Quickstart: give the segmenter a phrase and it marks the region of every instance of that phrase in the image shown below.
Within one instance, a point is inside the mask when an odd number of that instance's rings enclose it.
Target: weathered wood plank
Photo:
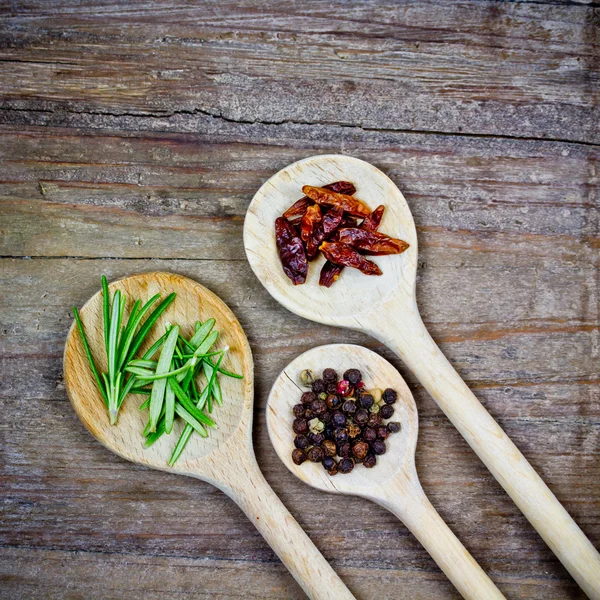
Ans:
[[[91,9],[54,2],[6,6],[1,39],[4,106],[18,109],[110,114],[156,114],[178,130],[187,129],[198,114],[240,122],[287,123],[336,123],[370,129],[418,130],[577,140],[597,143],[600,139],[598,103],[598,10],[593,7],[490,2],[350,3],[340,2],[280,3],[227,2],[185,7],[166,1],[124,6],[106,1]]]
[[[6,498],[0,533],[3,543],[13,546],[193,558],[200,554],[216,560],[275,560],[271,551],[229,501],[206,485],[127,465],[99,446],[78,423],[65,399],[61,381],[61,354],[72,302],[80,304],[95,291],[101,271],[113,278],[133,271],[167,268],[198,278],[226,299],[241,319],[255,351],[257,382],[255,441],[260,463],[273,486],[334,565],[362,568],[380,566],[400,572],[384,588],[401,593],[414,572],[436,573],[428,556],[392,516],[362,501],[324,496],[294,480],[277,459],[266,436],[263,411],[269,384],[284,365],[304,348],[345,338],[382,349],[360,335],[309,324],[278,307],[259,286],[244,261],[42,260],[2,260],[3,284],[14,290],[24,289],[20,303],[2,303],[3,335],[2,431],[8,443],[3,444]],[[591,356],[592,339],[576,338],[574,331],[545,331],[550,325],[542,317],[538,324],[540,332],[521,330],[518,316],[514,318],[516,330],[494,339],[488,323],[464,324],[465,306],[432,303],[457,292],[432,289],[421,299],[439,323],[444,349],[475,386],[478,394],[596,544],[600,540],[599,401],[596,384],[578,385],[570,363],[587,379],[596,371]],[[417,460],[424,487],[439,510],[474,555],[499,582],[519,580],[518,591],[525,597],[578,596],[562,568],[430,399],[416,387],[421,423]],[[560,302],[551,307],[556,316],[574,309],[558,300],[569,296],[553,288],[563,277],[571,290],[577,278],[569,279],[565,268],[544,292]],[[495,276],[478,268],[475,279],[465,278],[465,287],[472,292],[482,280],[488,287]],[[455,277],[456,268],[446,270],[443,266],[424,270],[422,280]],[[498,269],[505,290],[515,286],[523,273]],[[533,594],[526,583],[543,571],[554,574]],[[496,381],[504,362],[511,363],[513,381]],[[215,543],[219,536],[235,536],[236,544]],[[35,301],[40,303],[40,315],[29,321]],[[454,597],[443,585],[433,595]],[[589,304],[577,306],[573,314],[586,314]],[[501,315],[510,309],[501,304]],[[41,454],[39,440],[46,442]]]

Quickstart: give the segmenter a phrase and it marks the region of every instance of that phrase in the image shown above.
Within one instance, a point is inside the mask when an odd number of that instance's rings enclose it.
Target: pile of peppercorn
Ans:
[[[334,369],[328,368],[323,371],[322,378],[316,378],[310,370],[303,370],[300,375],[300,383],[311,390],[302,393],[301,402],[293,406],[293,430],[295,434],[292,458],[295,465],[300,465],[307,460],[322,464],[329,474],[350,473],[357,463],[371,469],[377,462],[377,457],[386,453],[386,440],[389,434],[399,432],[402,426],[397,422],[384,422],[393,416],[397,393],[391,387],[382,391],[378,389],[366,390],[359,369],[346,370],[341,381]]]

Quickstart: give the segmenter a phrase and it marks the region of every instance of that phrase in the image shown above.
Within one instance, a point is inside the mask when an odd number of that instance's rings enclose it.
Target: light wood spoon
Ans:
[[[418,414],[412,394],[398,371],[386,360],[364,347],[346,344],[332,344],[311,349],[293,360],[280,374],[272,387],[267,404],[267,420],[269,435],[279,457],[293,474],[312,487],[332,493],[354,495],[369,499],[387,508],[403,522],[427,550],[465,599],[473,600],[491,600],[505,598],[446,524],[426,497],[418,478],[414,458],[418,433]],[[392,420],[401,422],[402,431],[388,436],[386,453],[378,458],[377,464],[370,470],[358,464],[350,474],[329,475],[320,463],[306,462],[299,466],[292,461],[291,454],[294,447],[293,417],[292,408],[304,390],[299,383],[299,375],[305,368],[319,374],[326,367],[332,367],[341,374],[348,368],[360,369],[367,389],[392,387],[399,394]]]
[[[417,235],[411,212],[401,192],[385,174],[371,164],[352,157],[339,155],[322,155],[301,160],[280,171],[263,184],[254,197],[247,212],[244,228],[244,243],[250,265],[261,282],[274,298],[294,313],[317,322],[363,331],[378,339],[395,351],[428,391],[458,430],[590,598],[600,600],[600,556],[594,547],[519,450],[468,388],[429,335],[420,317],[416,301]],[[323,185],[338,180],[352,181],[357,189],[356,195],[372,209],[383,203],[386,208],[380,231],[409,242],[410,248],[400,256],[373,257],[383,271],[383,276],[366,276],[353,269],[346,268],[337,282],[329,289],[317,285],[323,257],[311,263],[306,284],[295,287],[283,272],[274,240],[274,220],[302,195],[302,185]]]
[[[207,439],[194,434],[173,469],[167,463],[182,428],[181,424],[176,424],[171,435],[163,437],[150,448],[144,449],[142,433],[148,415],[137,409],[144,397],[129,396],[123,403],[116,426],[110,426],[106,409],[88,364],[80,336],[74,324],[70,329],[64,355],[64,375],[67,392],[78,417],[94,437],[110,450],[130,461],[154,468],[202,479],[222,490],[238,504],[277,554],[310,598],[317,600],[350,600],[354,598],[267,483],[257,465],[252,444],[253,390],[253,364],[251,351],[243,329],[234,315],[221,299],[200,284],[187,278],[169,273],[148,273],[125,278],[110,285],[111,293],[120,288],[128,297],[144,301],[159,292],[163,297],[174,291],[178,296],[157,322],[148,337],[146,349],[160,336],[167,321],[181,325],[183,335],[192,336],[195,321],[215,318],[220,335],[217,347],[229,346],[225,368],[243,374],[244,380],[221,377],[224,406],[217,406],[212,413],[219,429],[211,429]],[[106,366],[102,328],[102,295],[98,291],[81,310],[81,317],[99,368],[104,370]]]

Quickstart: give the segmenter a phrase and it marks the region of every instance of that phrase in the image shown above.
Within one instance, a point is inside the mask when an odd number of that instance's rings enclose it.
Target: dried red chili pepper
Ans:
[[[379,205],[369,216],[365,218],[360,227],[362,229],[368,231],[376,231],[378,228],[381,222],[385,208],[384,205]]]
[[[352,248],[344,244],[337,242],[322,242],[320,249],[328,260],[338,265],[347,266],[358,269],[363,273],[367,275],[381,275],[382,273],[379,267],[373,262],[365,258]]]
[[[303,186],[302,190],[304,194],[317,203],[322,205],[339,207],[354,216],[365,218],[371,213],[369,208],[361,201],[353,196],[334,192],[325,188],[310,186]]]
[[[338,280],[344,267],[333,263],[327,260],[321,269],[319,285],[329,288]],[[360,228],[370,231],[375,231],[379,226],[385,209],[384,205],[380,205],[361,223]],[[354,217],[344,216],[339,227],[357,227],[357,222]],[[331,237],[332,240],[336,239],[337,235]]]
[[[304,196],[287,209],[283,214],[283,216],[290,221],[299,221],[306,211],[309,206],[313,204],[312,200],[306,196]],[[328,184],[323,187],[329,190],[343,194],[350,195],[354,194],[356,192],[356,188],[352,183],[344,181],[338,181],[331,184]]]
[[[306,281],[308,270],[308,263],[305,250],[301,239],[295,233],[289,222],[284,217],[278,217],[275,222],[275,228],[276,242],[283,268],[285,273],[295,285],[302,284]]]
[[[323,238],[323,234],[321,225],[322,219],[322,214],[319,205],[316,204],[308,207],[301,221],[301,237],[306,246],[306,254],[309,260],[313,259],[317,254],[319,245]]]
[[[322,227],[323,233],[325,237],[334,232],[341,224],[344,212],[343,209],[339,208],[333,207],[323,216]]]
[[[375,255],[380,255],[399,254],[405,251],[409,246],[406,242],[378,232],[368,231],[358,228],[346,228],[338,231],[337,239],[342,243],[350,246],[357,250]]]

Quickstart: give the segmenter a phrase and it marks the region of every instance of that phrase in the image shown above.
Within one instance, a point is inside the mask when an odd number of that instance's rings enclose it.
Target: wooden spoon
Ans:
[[[89,367],[79,333],[73,323],[68,336],[64,357],[64,378],[71,403],[81,421],[94,437],[110,450],[130,461],[154,468],[194,477],[208,482],[222,490],[238,504],[277,554],[310,598],[321,600],[349,600],[354,598],[267,483],[257,465],[252,444],[253,388],[253,362],[250,348],[242,327],[223,301],[203,286],[187,278],[169,273],[147,273],[126,278],[109,285],[112,293],[118,288],[130,298],[146,300],[157,292],[164,296],[174,290],[178,296],[157,322],[149,336],[147,348],[163,333],[165,321],[180,324],[184,335],[191,336],[195,321],[214,317],[220,334],[217,346],[229,345],[225,368],[243,374],[244,380],[221,377],[224,406],[217,406],[213,413],[218,429],[211,429],[207,439],[194,434],[173,468],[166,464],[183,426],[177,423],[171,435],[163,437],[148,449],[144,449],[142,433],[147,415],[137,408],[144,398],[132,396],[124,401],[116,427],[109,424],[108,414]],[[93,354],[102,370],[106,367],[102,328],[102,295],[98,291],[80,311]]]
[[[279,171],[258,190],[247,212],[244,228],[244,242],[248,259],[256,275],[272,296],[292,312],[317,322],[359,330],[374,336],[395,351],[428,391],[462,435],[590,598],[600,600],[600,555],[526,459],[465,384],[431,338],[420,317],[416,301],[417,235],[411,212],[401,192],[387,176],[371,164],[352,157],[339,155],[322,155],[301,160]],[[275,244],[273,223],[301,194],[302,185],[322,185],[338,180],[352,181],[357,189],[356,195],[373,209],[383,203],[386,208],[380,231],[409,242],[410,248],[400,256],[373,257],[383,271],[383,276],[367,276],[347,267],[338,281],[329,289],[317,285],[323,257],[311,264],[306,284],[295,287],[283,272]]]
[[[279,457],[293,474],[312,487],[332,493],[354,495],[367,498],[387,508],[403,522],[424,546],[465,599],[490,600],[505,598],[445,523],[427,498],[418,479],[414,458],[418,433],[418,414],[412,394],[398,371],[387,361],[375,353],[361,346],[346,344],[332,344],[311,349],[293,360],[280,374],[272,387],[267,404],[267,422],[270,438]],[[399,433],[391,434],[386,441],[387,449],[371,470],[358,464],[350,474],[341,474],[331,477],[320,463],[306,462],[299,466],[291,460],[294,436],[292,427],[293,417],[292,408],[304,390],[299,383],[299,375],[305,368],[320,374],[326,366],[333,368],[340,374],[351,368],[360,369],[367,389],[392,387],[398,394],[393,420],[400,422],[402,428]]]

